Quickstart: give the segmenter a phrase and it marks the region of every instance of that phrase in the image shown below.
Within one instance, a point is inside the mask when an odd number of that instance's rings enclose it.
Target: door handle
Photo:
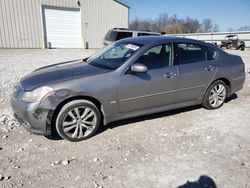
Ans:
[[[165,78],[170,79],[168,78],[172,78],[177,75],[175,74],[177,73],[169,72],[165,74],[164,77]]]
[[[207,71],[213,71],[215,67],[214,67],[210,65],[204,69]]]

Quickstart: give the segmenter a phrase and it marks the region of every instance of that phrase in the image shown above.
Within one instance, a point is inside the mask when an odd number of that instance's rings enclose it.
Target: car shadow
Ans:
[[[192,182],[186,181],[188,182],[183,185],[176,187],[179,188],[217,188],[216,184],[211,177],[204,175],[203,175],[196,181]]]
[[[165,117],[182,113],[202,108],[201,105],[197,105],[195,106],[187,107],[183,108],[166,111],[158,113],[147,115],[136,117],[118,121],[110,123],[105,126],[102,126],[99,130],[96,135],[100,134],[108,129],[112,129],[117,127],[122,126],[133,123],[140,122],[153,119]],[[234,100],[238,98],[237,94],[232,94],[231,96],[226,99],[225,103],[227,103]]]
[[[148,115],[141,116],[133,118],[125,119],[126,120],[121,120],[114,122],[112,122],[106,125],[101,127],[96,135],[100,134],[105,131],[109,129],[113,129],[120,126],[124,126],[128,124],[145,121],[148,120],[170,116],[182,113],[189,111],[195,110],[201,108],[201,105],[197,105],[195,106],[194,106],[183,108],[172,110],[162,112],[158,113],[156,113]]]
[[[235,94],[233,94],[229,97],[227,97],[227,100],[226,98],[225,103],[227,103],[234,100],[238,98],[237,94],[233,93]]]
[[[44,136],[45,138],[49,140],[56,141],[63,140],[62,136],[61,138],[60,136],[57,132],[53,132],[52,135],[46,136]]]

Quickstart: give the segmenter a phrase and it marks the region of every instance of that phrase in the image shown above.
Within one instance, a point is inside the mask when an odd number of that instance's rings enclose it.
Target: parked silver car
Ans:
[[[14,113],[23,126],[33,133],[49,135],[55,130],[61,137],[70,141],[78,141],[86,139],[94,135],[100,126],[119,120],[158,112],[200,104],[207,109],[216,109],[222,106],[227,97],[243,88],[245,77],[245,66],[240,56],[230,55],[213,45],[190,39],[158,36],[156,37],[138,37],[121,40],[103,49],[88,59],[68,62],[49,66],[37,70],[23,78],[14,90],[11,101]]]

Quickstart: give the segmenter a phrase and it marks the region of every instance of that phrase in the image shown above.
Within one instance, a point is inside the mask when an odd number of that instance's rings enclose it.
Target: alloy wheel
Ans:
[[[62,126],[64,133],[68,136],[72,138],[82,138],[86,137],[94,131],[95,127],[97,124],[97,116],[93,110],[87,107],[81,106],[83,107],[76,107],[69,111],[65,116],[63,120]]]
[[[216,108],[220,106],[225,101],[226,95],[226,89],[224,85],[222,84],[218,84],[214,86],[211,90],[209,94],[209,102],[212,107]]]

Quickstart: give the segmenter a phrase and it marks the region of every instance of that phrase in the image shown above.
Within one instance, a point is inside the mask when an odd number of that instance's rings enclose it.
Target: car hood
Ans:
[[[105,73],[110,71],[111,70],[99,68],[86,63],[81,60],[73,60],[75,61],[70,61],[62,63],[52,65],[40,68],[36,70],[30,74],[21,79],[21,84],[24,90],[32,90],[38,88],[38,87],[47,85],[59,82],[77,78],[90,76]]]

